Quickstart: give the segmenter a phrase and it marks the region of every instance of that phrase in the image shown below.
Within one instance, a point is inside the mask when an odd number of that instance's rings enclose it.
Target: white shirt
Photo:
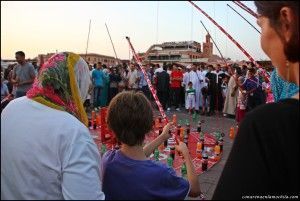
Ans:
[[[196,72],[192,71],[190,71],[189,74],[189,78],[188,83],[190,80],[193,84],[193,88],[196,90],[199,89],[200,83],[197,76]]]
[[[129,77],[129,88],[136,89],[138,88],[138,83],[137,81],[138,77],[138,73],[136,69],[133,71],[130,70],[129,73],[130,74]]]
[[[190,80],[190,74],[188,71],[184,73],[183,76],[182,86],[185,86],[187,88],[188,87],[188,83]]]
[[[161,67],[157,68],[154,72],[155,77],[157,75],[155,74],[162,72],[164,70],[162,69],[164,68]]]
[[[51,200],[64,199],[87,200],[91,199],[96,200],[105,198],[102,191],[100,155],[96,146],[88,130],[82,123],[69,113],[53,109],[32,100],[25,96],[11,101],[2,112],[1,117],[1,199],[37,200]]]

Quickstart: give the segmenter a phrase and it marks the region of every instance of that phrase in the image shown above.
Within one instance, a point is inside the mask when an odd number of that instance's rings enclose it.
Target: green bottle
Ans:
[[[202,131],[199,133],[199,137],[201,139],[199,140],[204,139],[204,135]]]
[[[187,170],[186,165],[184,162],[181,167],[181,173],[183,178],[186,178],[187,176]]]
[[[194,112],[192,116],[193,121],[197,120],[196,119],[196,112]]]
[[[106,144],[102,144],[101,151],[102,156],[107,150]]]
[[[219,140],[221,137],[221,133],[217,131],[215,135],[216,136],[216,140]]]
[[[154,153],[154,157],[156,161],[159,161],[159,150],[157,149],[155,149]]]
[[[173,158],[169,155],[167,159],[167,163],[169,167],[173,167]]]

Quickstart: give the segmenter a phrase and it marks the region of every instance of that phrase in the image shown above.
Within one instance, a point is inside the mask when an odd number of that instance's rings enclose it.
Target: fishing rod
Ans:
[[[250,25],[260,34],[262,33],[253,25],[245,18],[237,11],[228,4],[226,5],[229,7],[241,17]]]
[[[106,28],[111,42],[115,56],[118,63],[119,63],[118,59],[119,60],[117,56],[113,42],[111,38],[111,36],[106,23],[105,24]]]
[[[248,7],[244,4],[239,1],[233,1],[233,3],[234,3],[247,12],[253,16],[253,17],[258,18],[258,14],[253,11]]]
[[[90,31],[91,25],[91,21],[90,19],[89,26],[88,36],[86,48],[85,58],[86,60],[88,47],[89,41]]]
[[[136,62],[139,66],[142,71],[142,72],[144,75],[144,77],[147,82],[149,89],[152,94],[157,105],[161,115],[164,120],[165,118],[166,123],[168,123],[168,119],[159,100],[151,82],[142,64],[141,60],[136,53],[134,48],[130,41],[130,39],[127,35],[126,38],[128,42],[130,48],[133,56]]]
[[[233,37],[226,32],[218,23],[214,20],[204,11],[194,3],[191,1],[187,1],[190,3],[203,14],[211,21],[212,21],[214,25],[215,25],[230,39],[243,53],[253,64],[259,68],[261,68],[261,67],[251,56],[234,38],[233,40]]]

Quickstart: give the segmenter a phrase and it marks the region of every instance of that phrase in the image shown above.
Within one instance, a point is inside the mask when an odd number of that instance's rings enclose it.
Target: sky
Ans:
[[[78,53],[86,53],[89,24],[91,19],[91,27],[88,48],[88,53],[96,53],[111,56],[115,56],[105,25],[107,24],[119,59],[129,59],[130,55],[128,43],[125,37],[129,36],[136,52],[146,52],[152,44],[173,41],[185,41],[194,40],[202,44],[205,40],[206,31],[200,23],[201,19],[216,42],[224,57],[234,60],[248,60],[244,54],[210,21],[187,1],[82,1],[12,1],[1,1],[1,59],[13,59],[16,51],[21,50],[25,52],[27,58],[34,58],[39,54],[43,54],[64,51],[70,51]],[[270,60],[260,48],[260,35],[245,21],[225,4],[231,5],[258,29],[260,30],[255,18],[230,1],[198,1],[194,2],[217,22],[256,60]],[[254,1],[245,1],[244,3],[256,12]],[[219,55],[215,46],[213,53]]]

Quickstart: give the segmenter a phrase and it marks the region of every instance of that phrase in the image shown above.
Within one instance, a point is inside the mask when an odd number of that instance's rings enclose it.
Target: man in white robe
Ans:
[[[199,111],[200,101],[201,86],[200,81],[202,76],[200,76],[200,72],[198,75],[197,70],[195,65],[192,65],[192,70],[189,74],[189,78],[191,78],[187,81],[189,82],[190,80],[193,84],[193,87],[195,90],[196,91],[195,96],[196,96],[195,99],[196,99],[195,106],[195,110],[198,111]]]

